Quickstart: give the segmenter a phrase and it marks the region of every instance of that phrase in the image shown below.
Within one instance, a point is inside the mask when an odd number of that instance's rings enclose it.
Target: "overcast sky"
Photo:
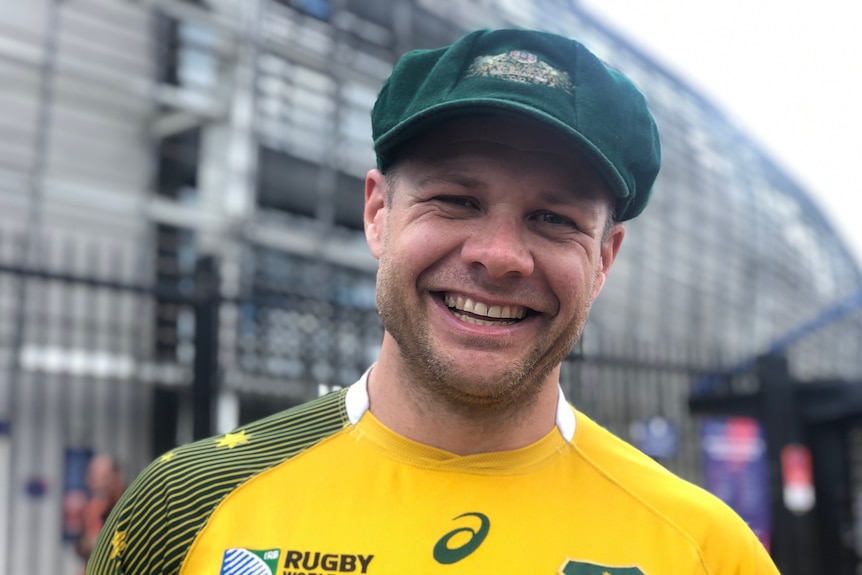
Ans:
[[[856,255],[862,261],[862,78],[862,2],[855,0],[824,0],[820,2],[796,0],[581,0],[581,4],[679,76],[722,110],[740,128],[750,136],[814,198]]]

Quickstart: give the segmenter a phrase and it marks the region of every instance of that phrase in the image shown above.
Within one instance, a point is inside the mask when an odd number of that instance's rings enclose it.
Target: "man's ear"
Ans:
[[[364,226],[367,243],[373,256],[378,259],[381,255],[385,230],[386,211],[388,207],[387,202],[387,182],[385,176],[377,169],[372,169],[366,175],[365,186]]]
[[[595,301],[599,294],[603,286],[612,265],[615,260],[624,237],[625,233],[625,228],[622,223],[617,223],[609,232],[603,242],[600,249],[601,259],[593,287],[592,300]]]

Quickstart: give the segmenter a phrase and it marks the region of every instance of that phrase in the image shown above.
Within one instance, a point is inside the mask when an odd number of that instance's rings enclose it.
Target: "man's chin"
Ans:
[[[462,406],[467,409],[488,410],[508,409],[521,403],[527,403],[537,394],[540,386],[535,380],[532,373],[525,379],[523,369],[518,366],[502,367],[498,365],[492,370],[487,364],[459,363],[443,366],[437,365],[434,371],[434,379],[426,383],[426,391],[434,395],[433,400],[441,401],[452,406]]]

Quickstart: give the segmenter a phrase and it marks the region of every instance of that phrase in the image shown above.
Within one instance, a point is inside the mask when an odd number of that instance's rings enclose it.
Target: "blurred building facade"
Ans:
[[[798,377],[862,378],[862,326],[854,299],[862,284],[858,266],[810,197],[703,97],[570,1],[554,0],[125,0],[0,0],[0,230],[0,556],[0,566],[10,572],[72,573],[76,559],[64,537],[63,508],[70,450],[85,449],[119,454],[131,475],[171,444],[191,440],[196,339],[200,337],[201,260],[214,257],[218,279],[213,431],[220,431],[353,382],[374,361],[382,333],[374,307],[374,262],[362,235],[363,177],[375,161],[370,142],[369,108],[396,58],[408,49],[440,46],[477,27],[525,26],[555,31],[580,39],[607,62],[631,76],[647,96],[662,133],[664,164],[645,215],[629,223],[625,245],[561,381],[574,404],[625,439],[633,423],[658,415],[679,427],[678,454],[662,463],[695,482],[702,479],[696,422],[685,405],[692,385],[780,345]]]

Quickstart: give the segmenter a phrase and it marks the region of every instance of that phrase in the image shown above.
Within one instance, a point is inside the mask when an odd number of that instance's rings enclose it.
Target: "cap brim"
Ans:
[[[533,120],[560,133],[570,141],[575,149],[582,154],[600,173],[617,199],[626,200],[629,196],[629,191],[623,179],[611,161],[601,152],[599,148],[582,134],[545,112],[518,102],[493,98],[472,98],[444,102],[423,110],[403,120],[391,129],[378,137],[374,144],[378,159],[378,167],[385,170],[395,158],[392,152],[411,140],[420,136],[441,123],[461,116],[481,114],[504,114]]]

